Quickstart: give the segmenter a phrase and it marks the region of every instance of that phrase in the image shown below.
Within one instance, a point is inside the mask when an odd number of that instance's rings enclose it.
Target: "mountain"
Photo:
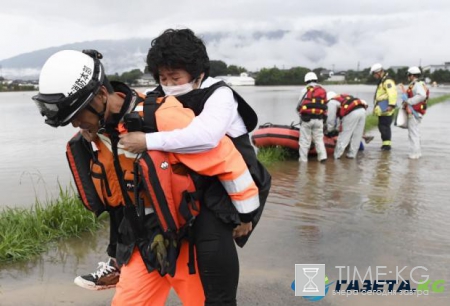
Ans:
[[[292,67],[302,65],[316,67],[321,64],[328,54],[325,49],[332,48],[339,40],[338,35],[318,30],[295,31],[279,30],[274,31],[232,32],[208,32],[199,34],[207,45],[210,58],[214,60],[222,60],[231,65],[238,65],[250,69],[258,70],[263,67],[283,66]],[[144,70],[146,57],[152,38],[132,38],[117,40],[99,40],[74,43],[39,50],[22,54],[0,61],[0,74],[7,78],[37,79],[41,68],[49,56],[58,51],[69,49],[77,50],[90,49],[96,49],[104,55],[102,61],[108,74],[121,73],[137,68]]]
[[[74,50],[93,49],[99,50],[104,56],[102,61],[108,74],[120,73],[138,68],[144,70],[146,57],[148,49],[151,43],[151,38],[145,39],[132,38],[134,39],[114,40],[102,40],[90,41],[68,44],[56,47],[48,48],[23,54],[7,59],[0,61],[3,75],[9,78],[15,77],[32,78],[37,78],[40,70],[48,58],[57,51],[70,49]]]

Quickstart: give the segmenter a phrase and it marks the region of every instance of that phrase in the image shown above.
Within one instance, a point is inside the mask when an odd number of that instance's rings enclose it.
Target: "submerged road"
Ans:
[[[240,305],[448,305],[450,286],[450,230],[448,223],[450,212],[449,200],[450,146],[448,115],[450,111],[450,101],[431,107],[422,124],[422,147],[423,159],[409,161],[407,131],[393,126],[393,149],[390,153],[380,151],[381,142],[377,130],[369,132],[376,137],[355,160],[342,159],[337,161],[330,159],[324,164],[312,161],[306,165],[293,161],[276,164],[270,170],[273,176],[273,188],[262,220],[246,247],[240,251],[241,275],[238,299]],[[109,305],[115,290],[92,292],[73,285],[73,278],[78,274],[92,271],[98,261],[105,260],[106,231],[97,237],[86,234],[80,239],[72,239],[61,243],[49,253],[31,262],[0,267],[0,305]],[[334,283],[325,299],[313,303],[295,295],[290,286],[294,278],[294,264],[326,264],[326,273],[330,281],[336,282],[339,278],[339,271],[336,266],[348,266],[351,276],[356,268],[363,276],[369,268],[374,274],[376,266],[384,266],[382,272],[389,274],[386,278],[393,279],[388,272],[405,267],[401,274],[404,279],[419,278],[426,273],[432,281],[444,280],[445,291],[441,293],[433,292],[426,296],[343,296],[333,295]],[[168,305],[181,305],[173,294]],[[428,271],[412,269],[417,266],[425,267]]]

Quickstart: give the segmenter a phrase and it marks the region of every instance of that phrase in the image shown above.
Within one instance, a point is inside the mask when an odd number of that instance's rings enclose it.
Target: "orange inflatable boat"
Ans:
[[[267,123],[258,127],[258,129],[254,131],[251,137],[253,144],[258,148],[272,147],[279,146],[298,151],[299,147],[299,134],[300,136],[299,128],[293,125],[279,125]],[[328,156],[330,156],[334,153],[334,149],[336,145],[337,136],[335,137],[330,137],[324,136],[324,141]],[[312,155],[317,155],[314,145],[312,145],[309,154]]]

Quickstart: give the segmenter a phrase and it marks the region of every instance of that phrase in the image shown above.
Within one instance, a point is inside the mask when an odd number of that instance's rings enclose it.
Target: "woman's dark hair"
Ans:
[[[164,67],[170,69],[181,69],[186,70],[195,80],[201,73],[205,73],[204,79],[208,78],[210,66],[209,59],[204,42],[189,29],[167,29],[159,36],[152,40],[151,46],[148,52],[147,59],[148,71],[153,74],[155,81],[159,82],[159,69]]]

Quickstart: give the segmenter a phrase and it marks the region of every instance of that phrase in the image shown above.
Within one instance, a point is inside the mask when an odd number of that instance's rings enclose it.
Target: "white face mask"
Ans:
[[[161,84],[161,86],[166,96],[179,96],[187,93],[193,90],[194,89],[193,87],[195,80],[194,81],[182,85],[166,86]]]

